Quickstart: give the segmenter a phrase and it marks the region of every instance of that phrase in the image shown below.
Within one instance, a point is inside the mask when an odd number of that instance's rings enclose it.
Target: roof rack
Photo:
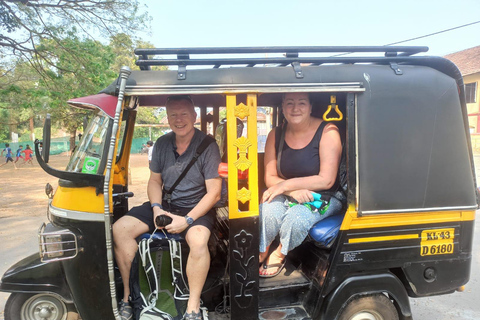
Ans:
[[[278,47],[208,47],[186,48],[152,48],[136,49],[135,54],[140,57],[135,63],[143,70],[149,70],[151,66],[178,66],[179,81],[186,78],[186,66],[191,65],[211,65],[215,68],[219,68],[223,65],[245,65],[248,67],[253,67],[260,64],[264,65],[269,64],[280,66],[292,65],[295,71],[296,76],[302,78],[303,76],[301,69],[300,64],[306,63],[316,65],[328,63],[351,63],[384,62],[399,62],[412,55],[419,53],[428,51],[428,47],[424,46],[306,46],[296,47],[290,46]],[[343,55],[351,53],[384,53],[384,56],[366,57],[344,57]],[[246,57],[236,57],[226,58],[222,57],[196,58],[192,59],[190,55],[246,55]],[[268,53],[280,54],[283,56],[271,57],[251,57],[255,54],[270,54]],[[336,53],[336,55],[328,56],[310,56],[316,53]],[[176,55],[176,58],[154,58],[159,55]],[[308,54],[310,55],[301,57],[300,54]]]

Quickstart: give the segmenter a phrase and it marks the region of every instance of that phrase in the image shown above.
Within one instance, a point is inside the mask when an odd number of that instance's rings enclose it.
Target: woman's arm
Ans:
[[[276,127],[269,132],[266,142],[265,149],[264,165],[265,171],[265,175],[264,177],[267,188],[269,188],[281,182],[285,181],[285,179],[280,178],[277,171],[277,165],[275,145],[275,133]]]

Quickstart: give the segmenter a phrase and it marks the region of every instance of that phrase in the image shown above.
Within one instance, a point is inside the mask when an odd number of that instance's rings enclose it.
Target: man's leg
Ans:
[[[138,247],[136,240],[138,236],[149,231],[149,227],[143,222],[132,216],[124,216],[113,224],[113,233],[115,256],[116,262],[122,277],[122,281],[124,286],[124,292],[123,301],[128,302],[129,295],[130,295],[129,280],[131,265],[137,251]]]
[[[186,241],[190,248],[190,252],[188,257],[186,269],[190,294],[187,306],[187,313],[195,312],[198,313],[200,309],[200,296],[208,274],[210,263],[210,256],[208,248],[208,242],[210,235],[210,230],[204,226],[198,225],[200,226],[195,226],[189,229],[186,235]]]

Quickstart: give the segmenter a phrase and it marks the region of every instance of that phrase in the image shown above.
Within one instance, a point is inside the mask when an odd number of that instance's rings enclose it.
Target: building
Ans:
[[[480,78],[480,46],[476,46],[462,51],[450,54],[444,57],[455,63],[460,70],[463,76],[465,85],[466,99],[469,120],[470,130],[472,137],[472,146],[475,153],[480,153],[480,92],[479,88]]]

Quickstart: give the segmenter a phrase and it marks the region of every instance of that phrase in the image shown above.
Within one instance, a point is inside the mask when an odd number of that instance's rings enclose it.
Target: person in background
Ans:
[[[23,147],[22,145],[19,145],[19,147],[16,152],[16,158],[14,162],[16,164],[21,157],[23,159],[22,153]]]
[[[148,158],[149,164],[150,164],[152,160],[153,148],[153,141],[149,140],[146,144],[147,144],[148,154]]]
[[[32,159],[33,157],[33,151],[27,143],[26,148],[24,151],[21,152],[25,154],[24,163],[28,163],[27,162],[32,165],[33,165]]]
[[[325,122],[321,119],[312,116],[312,107],[308,93],[288,93],[283,96],[282,110],[287,122],[281,127],[274,128],[267,137],[265,152],[265,182],[268,189],[264,192],[260,209],[260,252],[259,261],[262,263],[259,270],[260,277],[272,277],[278,275],[284,267],[287,253],[302,243],[313,225],[319,221],[329,216],[340,212],[342,208],[342,203],[334,197],[329,200],[328,207],[324,213],[314,210],[303,204],[314,200],[312,192],[320,193],[334,191],[338,184],[337,178],[342,149],[339,131],[335,124]],[[278,234],[281,242],[278,247],[269,255],[269,247]],[[280,143],[284,131],[283,143]]]
[[[6,160],[5,163],[1,164],[0,167],[1,167],[9,163],[11,161],[14,166],[16,170],[17,168],[14,161],[12,157],[12,151],[10,147],[9,148],[9,143],[7,143],[6,142],[5,147],[2,151],[0,157],[5,153]]]

